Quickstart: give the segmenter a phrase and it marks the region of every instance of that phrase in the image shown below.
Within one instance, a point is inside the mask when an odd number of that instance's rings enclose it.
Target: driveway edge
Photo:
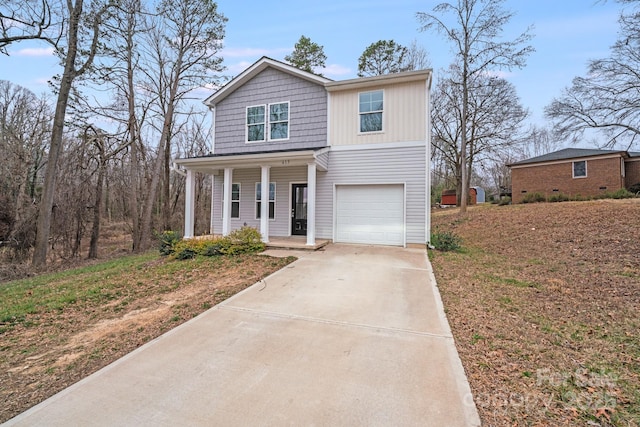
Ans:
[[[432,266],[426,251],[425,252],[425,259],[427,267],[427,273],[432,284],[433,293],[437,309],[437,313],[447,334],[453,338],[447,341],[446,347],[449,358],[462,404],[467,425],[472,426],[481,426],[481,422],[469,383],[455,344],[455,339],[452,333],[444,308],[439,289]]]

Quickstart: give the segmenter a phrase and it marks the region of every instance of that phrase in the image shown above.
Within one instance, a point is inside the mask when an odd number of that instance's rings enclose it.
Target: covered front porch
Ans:
[[[194,237],[195,211],[195,172],[201,172],[212,176],[212,194],[210,234],[227,235],[233,230],[247,225],[258,228],[265,243],[269,244],[272,239],[279,239],[281,243],[292,243],[294,248],[302,241],[306,247],[313,248],[317,247],[316,236],[316,207],[317,173],[327,171],[327,149],[326,149],[211,156],[176,160],[175,164],[186,172],[184,238]]]

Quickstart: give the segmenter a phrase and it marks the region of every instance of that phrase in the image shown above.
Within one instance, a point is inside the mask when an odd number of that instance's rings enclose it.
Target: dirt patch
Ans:
[[[621,201],[604,201],[504,206],[486,206],[473,208],[462,218],[455,211],[439,212],[433,215],[433,228],[453,231],[464,238],[462,253],[433,253],[432,262],[455,339],[484,425],[534,426],[545,425],[638,426],[640,422],[640,210],[640,199]]]
[[[199,264],[157,258],[122,274],[125,285],[110,291],[110,299],[81,299],[58,310],[45,310],[29,316],[23,321],[0,333],[0,422],[5,421],[121,357],[129,352],[260,280],[275,271],[292,262],[294,258],[275,258],[258,255],[244,255],[235,257],[225,257]],[[165,268],[171,261],[177,267],[169,269]],[[161,274],[153,273],[163,268],[165,272]]]

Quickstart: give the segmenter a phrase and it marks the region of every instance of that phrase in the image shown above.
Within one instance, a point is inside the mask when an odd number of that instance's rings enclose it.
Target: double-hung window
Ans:
[[[574,161],[573,164],[573,178],[579,178],[586,177],[587,175],[587,162],[585,161]]]
[[[265,129],[266,122],[265,105],[257,106],[247,107],[246,117],[247,131],[247,141],[252,142],[265,141],[266,134]]]
[[[269,219],[275,219],[275,207],[276,187],[276,183],[272,182],[269,185],[269,202],[268,213]],[[256,219],[261,219],[261,199],[262,201],[261,192],[261,184],[259,181],[256,185]]]
[[[240,185],[241,184],[237,183],[232,184],[231,199],[231,218],[240,218]]]
[[[375,132],[379,132],[383,130],[383,90],[376,90],[378,91],[364,92],[359,94],[359,129],[360,133]]]
[[[275,140],[285,140],[289,138],[289,102],[282,102],[270,104],[247,107],[246,112],[246,128],[247,142],[261,142]]]
[[[282,102],[284,103],[270,104],[269,107],[269,123],[270,127],[269,136],[269,140],[274,140],[289,139],[289,102]]]

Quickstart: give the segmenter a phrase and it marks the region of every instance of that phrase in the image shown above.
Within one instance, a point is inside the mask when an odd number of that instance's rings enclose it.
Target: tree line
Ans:
[[[209,131],[204,112],[195,110],[189,100],[196,88],[214,89],[224,83],[221,51],[227,19],[212,0],[161,0],[152,3],[139,0],[9,0],[0,5],[0,54],[9,54],[9,45],[35,39],[52,46],[61,63],[61,73],[52,81],[53,103],[7,81],[0,81],[0,205],[0,238],[6,254],[18,260],[31,256],[34,266],[43,266],[52,247],[61,257],[79,257],[83,239],[90,238],[88,256],[97,258],[101,219],[125,223],[131,235],[133,252],[149,249],[154,231],[182,228],[184,178],[172,168],[171,158],[209,153]],[[431,12],[417,12],[418,30],[441,35],[452,47],[453,55],[450,66],[438,72],[432,92],[432,170],[436,186],[456,186],[464,212],[470,183],[482,179],[497,187],[508,180],[505,162],[550,151],[562,141],[578,138],[588,129],[601,129],[610,145],[635,144],[639,129],[640,14],[637,0],[617,0],[622,6],[619,37],[608,58],[590,61],[586,77],[579,77],[545,110],[553,128],[527,127],[528,110],[521,105],[514,86],[499,72],[526,66],[526,59],[531,52],[532,28],[509,40],[502,34],[514,13],[504,8],[504,0],[457,0],[436,5]],[[362,77],[429,68],[428,52],[415,42],[405,47],[392,40],[379,40],[366,47],[358,61],[358,75]],[[320,74],[327,60],[322,46],[302,35],[285,61],[301,69]],[[206,232],[211,186],[207,177],[198,174],[196,188],[196,232]]]

